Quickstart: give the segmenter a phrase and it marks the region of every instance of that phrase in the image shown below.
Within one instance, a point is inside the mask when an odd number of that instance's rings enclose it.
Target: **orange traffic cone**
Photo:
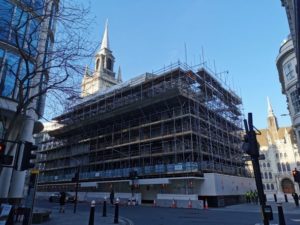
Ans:
[[[156,200],[154,199],[153,203],[153,207],[154,207],[158,206],[156,204]]]
[[[192,208],[192,203],[190,199],[189,198],[188,207],[188,208]]]
[[[207,198],[205,198],[204,203],[204,209],[208,209],[208,205]]]
[[[176,203],[174,199],[173,199],[171,207],[174,208],[176,208]]]

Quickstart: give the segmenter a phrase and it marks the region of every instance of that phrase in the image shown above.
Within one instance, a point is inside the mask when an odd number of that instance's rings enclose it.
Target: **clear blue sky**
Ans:
[[[239,0],[134,0],[111,0],[107,1],[91,0],[91,14],[96,18],[92,26],[93,30],[90,34],[94,42],[101,42],[105,21],[109,19],[109,35],[111,49],[116,59],[115,72],[120,64],[124,81],[143,73],[154,71],[179,59],[185,61],[185,42],[187,47],[187,60],[189,64],[199,64],[202,47],[204,51],[204,56],[209,65],[213,68],[215,63],[217,72],[230,71],[225,80],[243,99],[244,113],[253,112],[255,125],[259,128],[266,128],[267,106],[267,96],[269,96],[280,126],[290,126],[290,118],[279,115],[288,113],[285,97],[281,93],[281,88],[275,63],[281,42],[289,33],[288,25],[285,10],[281,5],[281,0],[253,0],[249,1]],[[89,62],[92,67],[94,58]],[[85,4],[86,0],[80,0]]]

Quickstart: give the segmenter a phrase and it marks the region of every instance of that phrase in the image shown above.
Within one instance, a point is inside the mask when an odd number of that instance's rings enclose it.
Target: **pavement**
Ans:
[[[201,224],[206,225],[261,225],[261,219],[260,206],[256,204],[250,203],[248,204],[241,204],[223,207],[222,208],[196,209],[167,208],[153,207],[152,205],[132,206],[121,206],[120,211],[119,224],[133,225],[181,225],[186,224],[193,225],[197,225]],[[59,208],[58,204],[45,201],[37,201],[37,206],[39,209],[44,208],[52,211],[51,219],[43,223],[45,225],[54,225],[58,224],[65,225],[89,225],[89,215],[90,203],[79,203],[76,214],[73,213],[73,204],[67,204],[65,213],[59,213]],[[296,225],[300,224],[300,208],[295,206],[295,204],[291,202],[287,203],[283,202],[282,205],[287,225]],[[114,211],[114,206],[108,204],[107,209],[108,217],[102,217],[102,207],[98,202],[95,209],[95,225],[101,225],[114,224],[114,219],[113,215]],[[274,220],[270,222],[270,225],[279,225],[277,205],[275,202],[269,202],[266,204],[271,205],[273,212]]]
[[[213,210],[225,211],[244,212],[260,212],[260,205],[252,203],[244,203],[246,204],[241,204],[228,206],[221,208],[214,208]],[[286,203],[287,202],[274,203],[276,202],[267,202],[267,205],[269,205],[272,207],[273,213],[278,213],[278,206],[281,205],[283,209],[284,214],[295,214],[300,215],[300,207],[296,207],[294,203],[290,202]]]

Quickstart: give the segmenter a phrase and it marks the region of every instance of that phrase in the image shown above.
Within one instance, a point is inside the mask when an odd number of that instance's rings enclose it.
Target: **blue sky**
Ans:
[[[107,1],[91,0],[91,15],[95,17],[90,34],[92,40],[97,43],[101,41],[106,19],[109,19],[109,30],[110,46],[116,59],[115,72],[120,64],[125,81],[135,76],[158,69],[178,60],[185,61],[185,43],[187,48],[187,62],[192,65],[199,64],[201,53],[203,48],[205,59],[212,69],[215,65],[217,73],[229,70],[229,74],[221,73],[222,77],[230,87],[234,89],[243,99],[244,113],[253,112],[254,116],[254,123],[258,129],[266,127],[267,107],[267,96],[269,96],[280,126],[290,126],[290,117],[283,117],[279,115],[288,113],[285,97],[281,93],[281,88],[275,63],[280,45],[289,32],[285,10],[281,5],[281,0],[253,0],[249,1],[237,0],[155,0],[113,0]],[[94,59],[90,59],[88,63],[92,67]],[[85,4],[87,0],[80,0]]]

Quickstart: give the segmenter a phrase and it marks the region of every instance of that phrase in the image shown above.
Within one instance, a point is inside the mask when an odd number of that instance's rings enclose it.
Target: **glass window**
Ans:
[[[295,90],[291,92],[290,96],[294,110],[294,113],[296,113],[300,112],[300,100],[298,92],[298,90]]]
[[[268,167],[270,167],[270,163],[268,161],[267,166]]]
[[[286,165],[287,171],[291,171],[291,169],[289,163],[286,163]]]
[[[37,21],[32,19],[30,22],[29,30],[27,34],[28,36],[27,40],[27,44],[29,47],[29,49],[28,50],[30,55],[36,55],[37,51],[39,35],[39,31],[38,29],[39,25]]]
[[[284,157],[287,157],[287,153],[284,153]]]
[[[267,178],[268,180],[268,175],[266,171],[264,174],[266,180]]]
[[[297,162],[297,166],[300,166],[300,162],[298,160]]]
[[[282,168],[283,172],[286,172],[286,167],[284,163],[282,163]]]
[[[266,166],[266,164],[264,162],[263,165],[264,169]]]
[[[16,11],[13,17],[12,24],[11,42],[15,44],[17,44],[17,42],[20,47],[23,47],[23,44],[25,36],[26,28],[28,20],[27,19],[27,13],[20,9],[21,8],[16,8]]]
[[[287,81],[289,81],[295,77],[294,72],[293,66],[291,62],[286,63],[283,67],[284,73]]]
[[[282,153],[280,153],[280,157],[282,157]]]
[[[269,172],[269,179],[272,179],[272,174],[273,173]]]
[[[274,190],[274,185],[275,184],[271,183],[271,190]]]
[[[15,85],[16,78],[18,70],[19,64],[19,57],[11,53],[7,53],[5,59],[6,57],[5,63],[4,70],[3,70],[1,82],[0,87],[0,95],[7,97],[13,97],[13,93]]]
[[[6,0],[0,0],[0,35],[0,39],[4,40],[8,40],[9,35],[10,27],[11,22],[14,8],[13,4],[10,3]]]
[[[270,185],[269,184],[265,185],[267,186],[267,190],[270,190]]]
[[[277,167],[279,172],[283,171],[281,169],[281,164],[279,163],[277,163]]]

